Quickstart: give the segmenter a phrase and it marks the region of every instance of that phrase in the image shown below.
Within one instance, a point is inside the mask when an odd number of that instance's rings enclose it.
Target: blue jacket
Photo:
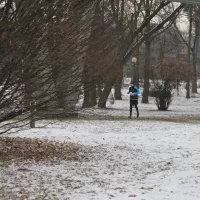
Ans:
[[[129,87],[129,91],[128,94],[131,93],[133,93],[130,95],[130,99],[138,99],[138,95],[140,94],[140,90],[134,85],[135,86]]]

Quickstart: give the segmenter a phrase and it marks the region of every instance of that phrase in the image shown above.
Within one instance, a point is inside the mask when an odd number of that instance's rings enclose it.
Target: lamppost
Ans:
[[[134,72],[133,79],[134,83],[137,84],[138,83],[137,76],[137,69],[136,68],[137,58],[135,57],[132,58],[133,68],[133,74]]]

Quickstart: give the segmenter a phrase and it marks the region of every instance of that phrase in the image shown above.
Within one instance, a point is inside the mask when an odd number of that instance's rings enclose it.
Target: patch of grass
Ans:
[[[15,162],[24,161],[35,162],[46,161],[55,162],[61,160],[77,160],[82,159],[85,151],[83,147],[83,146],[65,142],[61,143],[52,141],[35,139],[23,138],[18,138],[0,137],[0,162]]]
[[[25,200],[29,199],[40,200],[59,200],[59,199],[55,193],[53,193],[47,189],[41,188],[38,192],[37,190],[37,194],[30,194],[30,192],[23,190],[19,193],[14,192],[11,190],[7,190],[5,186],[4,187],[0,187],[0,199],[3,200],[9,200],[13,199],[18,200]]]

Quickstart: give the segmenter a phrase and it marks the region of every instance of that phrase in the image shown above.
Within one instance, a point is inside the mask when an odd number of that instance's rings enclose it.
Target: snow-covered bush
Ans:
[[[169,107],[172,101],[173,94],[173,90],[176,86],[176,84],[172,81],[170,79],[166,79],[162,81],[163,82],[157,81],[154,85],[154,89],[152,91],[155,97],[155,102],[158,108],[158,110],[162,110],[164,111],[168,110]]]

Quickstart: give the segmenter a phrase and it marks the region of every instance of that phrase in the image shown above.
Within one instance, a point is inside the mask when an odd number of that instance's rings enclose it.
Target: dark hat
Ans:
[[[133,78],[132,80],[131,78],[131,80],[130,84],[134,84],[135,83]]]

